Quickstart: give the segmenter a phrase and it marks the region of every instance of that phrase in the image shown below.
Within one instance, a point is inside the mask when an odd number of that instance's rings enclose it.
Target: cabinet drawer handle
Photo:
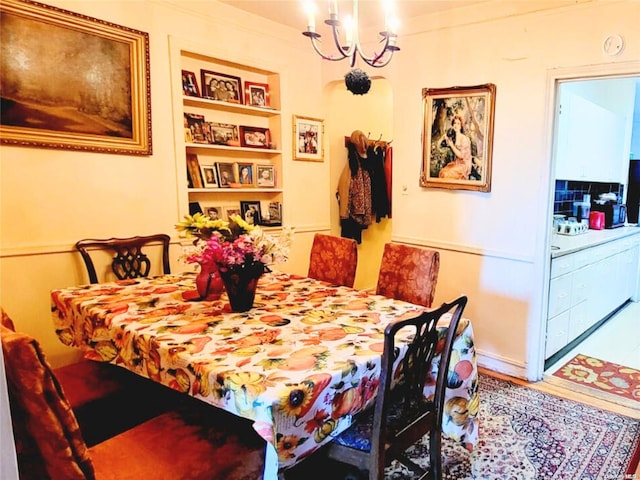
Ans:
[[[562,298],[560,299],[568,297],[570,295],[566,292],[561,292],[563,293],[558,294],[557,298]]]

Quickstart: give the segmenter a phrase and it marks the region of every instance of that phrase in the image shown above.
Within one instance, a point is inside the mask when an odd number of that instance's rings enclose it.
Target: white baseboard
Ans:
[[[517,362],[511,359],[482,352],[483,351],[477,351],[477,362],[478,366],[498,373],[530,381],[534,381],[527,378],[526,370],[526,366],[520,362]]]

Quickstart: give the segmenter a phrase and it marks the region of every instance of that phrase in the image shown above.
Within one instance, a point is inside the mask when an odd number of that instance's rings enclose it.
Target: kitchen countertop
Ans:
[[[626,237],[636,235],[640,235],[640,228],[636,225],[631,226],[625,226],[612,229],[596,230],[589,230],[585,233],[573,236],[567,235],[552,234],[551,243],[551,257],[554,258],[569,254],[583,249]]]

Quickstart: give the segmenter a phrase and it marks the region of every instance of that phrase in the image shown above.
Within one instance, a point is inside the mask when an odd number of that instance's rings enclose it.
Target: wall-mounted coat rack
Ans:
[[[382,134],[379,136],[378,140],[374,140],[370,139],[370,132],[367,136],[368,146],[373,146],[375,149],[376,147],[387,148],[391,144],[393,140],[388,141],[382,140]],[[351,142],[350,136],[344,136],[344,144],[346,148]]]

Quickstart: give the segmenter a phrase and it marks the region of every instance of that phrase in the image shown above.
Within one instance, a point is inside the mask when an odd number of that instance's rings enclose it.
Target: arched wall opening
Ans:
[[[348,164],[348,154],[344,138],[350,136],[354,130],[361,130],[371,138],[389,141],[393,140],[393,96],[390,81],[381,77],[373,77],[371,88],[366,95],[355,95],[347,90],[343,80],[328,83],[323,90],[323,103],[325,107],[325,148],[329,151],[330,167],[330,180],[331,234],[339,236],[341,231],[338,204],[335,194],[342,171]],[[383,218],[378,224],[375,220],[363,233],[362,242],[358,248],[359,259],[355,287],[359,289],[375,288],[384,244],[391,240],[392,222],[391,218]]]

